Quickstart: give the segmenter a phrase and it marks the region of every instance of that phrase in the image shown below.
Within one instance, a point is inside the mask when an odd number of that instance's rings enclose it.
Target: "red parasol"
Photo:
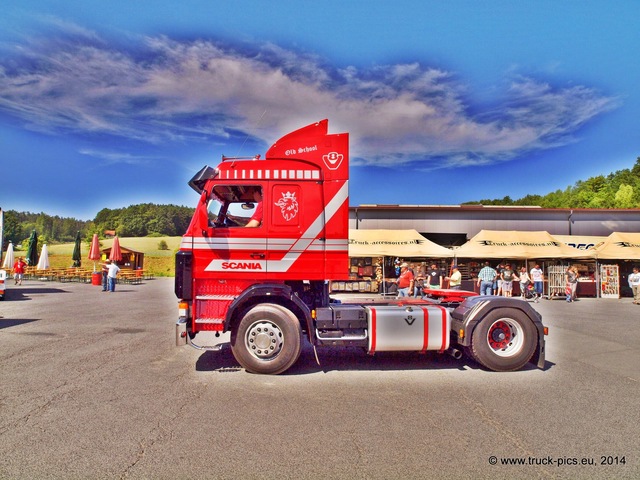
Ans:
[[[110,252],[109,259],[112,261],[118,262],[122,260],[122,254],[121,249],[119,244],[119,240],[117,236],[114,237],[114,238],[112,247]]]
[[[89,252],[88,259],[94,261],[94,271],[96,271],[95,265],[95,261],[100,259],[101,257],[99,241],[98,236],[97,234],[94,234],[92,240],[91,246]]]

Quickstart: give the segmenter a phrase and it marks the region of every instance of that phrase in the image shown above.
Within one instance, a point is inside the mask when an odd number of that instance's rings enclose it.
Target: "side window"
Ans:
[[[262,223],[262,186],[258,185],[217,185],[212,190],[209,201],[208,209],[209,225],[215,228],[226,227],[259,227]]]

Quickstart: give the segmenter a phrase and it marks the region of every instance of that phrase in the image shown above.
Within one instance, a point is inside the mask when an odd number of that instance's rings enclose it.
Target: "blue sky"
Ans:
[[[263,152],[282,134],[327,117],[332,132],[349,131],[351,140],[351,204],[414,204],[447,205],[486,198],[521,197],[529,193],[547,193],[595,175],[632,167],[640,153],[639,116],[640,1],[472,1],[451,0],[387,1],[244,1],[186,0],[181,2],[115,0],[5,1],[0,24],[0,198],[2,208],[92,219],[100,209],[148,202],[194,206],[197,198],[186,183],[203,164],[216,165],[221,156],[251,156]]]

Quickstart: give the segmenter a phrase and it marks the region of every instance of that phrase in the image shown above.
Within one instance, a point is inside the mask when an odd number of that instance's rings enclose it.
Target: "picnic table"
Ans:
[[[119,273],[117,278],[119,282],[123,283],[132,284],[140,284],[142,281],[142,272],[139,270],[121,269]]]
[[[93,270],[80,267],[55,267],[47,269],[39,270],[34,266],[26,266],[24,278],[47,281],[92,283],[93,274],[102,272],[94,272]],[[121,268],[117,278],[117,282],[131,284],[141,284],[143,280],[153,279],[153,275],[148,270],[140,269]],[[8,276],[12,269],[7,269]]]
[[[91,282],[92,271],[83,268],[77,267],[70,267],[58,272],[57,279],[62,282],[79,282],[84,283]]]

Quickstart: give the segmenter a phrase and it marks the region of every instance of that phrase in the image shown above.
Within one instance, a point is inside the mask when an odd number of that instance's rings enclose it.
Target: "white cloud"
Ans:
[[[83,149],[79,150],[80,154],[103,160],[105,164],[130,164],[134,165],[148,163],[152,158],[147,156],[137,155],[133,155],[129,153],[125,153],[112,151],[104,151],[89,149]]]
[[[51,133],[100,134],[159,144],[167,141],[208,142],[241,132],[270,143],[284,133],[323,118],[329,118],[333,131],[350,131],[353,156],[358,164],[390,165],[421,160],[427,168],[484,164],[505,160],[528,150],[549,148],[575,141],[574,135],[584,123],[617,106],[617,100],[583,86],[560,88],[529,78],[516,76],[504,94],[504,103],[490,111],[474,113],[465,87],[449,72],[416,63],[380,66],[363,72],[353,67],[335,69],[314,56],[285,50],[275,45],[230,48],[209,40],[179,41],[162,36],[147,38],[125,48],[85,30],[65,25],[65,35],[24,44],[11,56],[0,60],[0,110],[24,122],[30,128]]]

